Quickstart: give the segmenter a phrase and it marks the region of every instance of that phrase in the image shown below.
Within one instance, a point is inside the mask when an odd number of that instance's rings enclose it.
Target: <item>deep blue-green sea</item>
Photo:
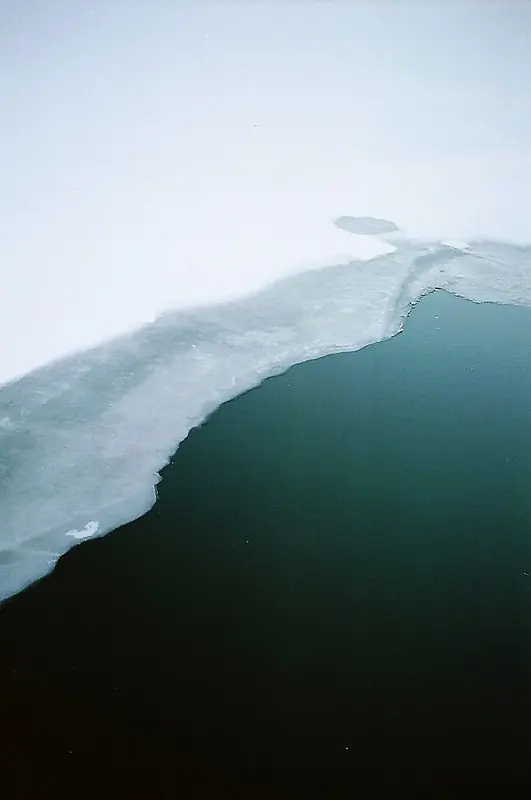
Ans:
[[[51,776],[82,774],[103,763],[120,775],[154,777],[157,771],[219,768],[234,775],[280,768],[400,770],[488,769],[494,764],[525,776],[531,753],[531,309],[473,303],[439,291],[420,300],[398,336],[353,353],[330,356],[299,365],[220,407],[203,426],[192,431],[162,473],[156,506],[146,515],[103,538],[81,544],[62,558],[53,573],[0,608],[2,718],[16,754],[42,752]]]

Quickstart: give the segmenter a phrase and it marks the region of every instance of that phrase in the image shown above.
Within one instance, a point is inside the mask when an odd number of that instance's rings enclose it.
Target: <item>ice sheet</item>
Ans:
[[[287,275],[361,256],[374,257],[374,242],[341,230],[331,222],[342,216],[370,215],[395,220],[409,235],[466,240],[479,235],[520,241],[531,239],[531,106],[529,96],[531,8],[530,4],[379,2],[215,3],[157,0],[146,3],[77,3],[70,0],[49,0],[44,4],[7,4],[0,28],[0,175],[0,384],[60,356],[100,342],[155,318],[160,311],[241,297]]]

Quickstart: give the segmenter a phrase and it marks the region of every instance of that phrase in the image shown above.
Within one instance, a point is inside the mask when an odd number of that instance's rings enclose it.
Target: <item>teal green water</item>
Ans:
[[[527,759],[530,750],[531,692],[531,479],[531,310],[472,303],[437,291],[416,305],[401,335],[357,353],[332,356],[298,366],[223,406],[200,428],[192,431],[164,472],[157,505],[145,517],[100,540],[81,545],[62,559],[55,573],[5,608],[25,671],[46,663],[50,674],[66,677],[73,693],[89,693],[145,731],[147,739],[167,742],[208,764],[334,766],[467,763],[482,765]]]

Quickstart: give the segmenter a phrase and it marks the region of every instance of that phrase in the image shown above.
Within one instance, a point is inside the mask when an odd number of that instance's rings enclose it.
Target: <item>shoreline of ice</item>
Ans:
[[[410,309],[423,295],[441,288],[473,301],[531,305],[531,246],[486,240],[464,243],[425,242],[408,239],[394,226],[383,231],[381,222],[360,218],[359,228],[349,217],[351,234],[381,226],[381,239],[393,248],[366,261],[356,260],[291,275],[241,299],[165,313],[151,323],[91,349],[62,358],[0,388],[0,443],[3,458],[0,468],[0,600],[9,597],[52,570],[59,557],[82,539],[103,535],[147,512],[154,505],[160,472],[192,428],[200,424],[224,402],[298,363],[333,353],[356,350],[398,334]]]

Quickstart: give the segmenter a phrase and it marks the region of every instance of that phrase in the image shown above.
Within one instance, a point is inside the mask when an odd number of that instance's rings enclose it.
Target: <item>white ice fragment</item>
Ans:
[[[80,530],[73,529],[65,533],[65,535],[76,539],[81,540],[92,537],[99,529],[99,523],[96,521],[90,521]]]

